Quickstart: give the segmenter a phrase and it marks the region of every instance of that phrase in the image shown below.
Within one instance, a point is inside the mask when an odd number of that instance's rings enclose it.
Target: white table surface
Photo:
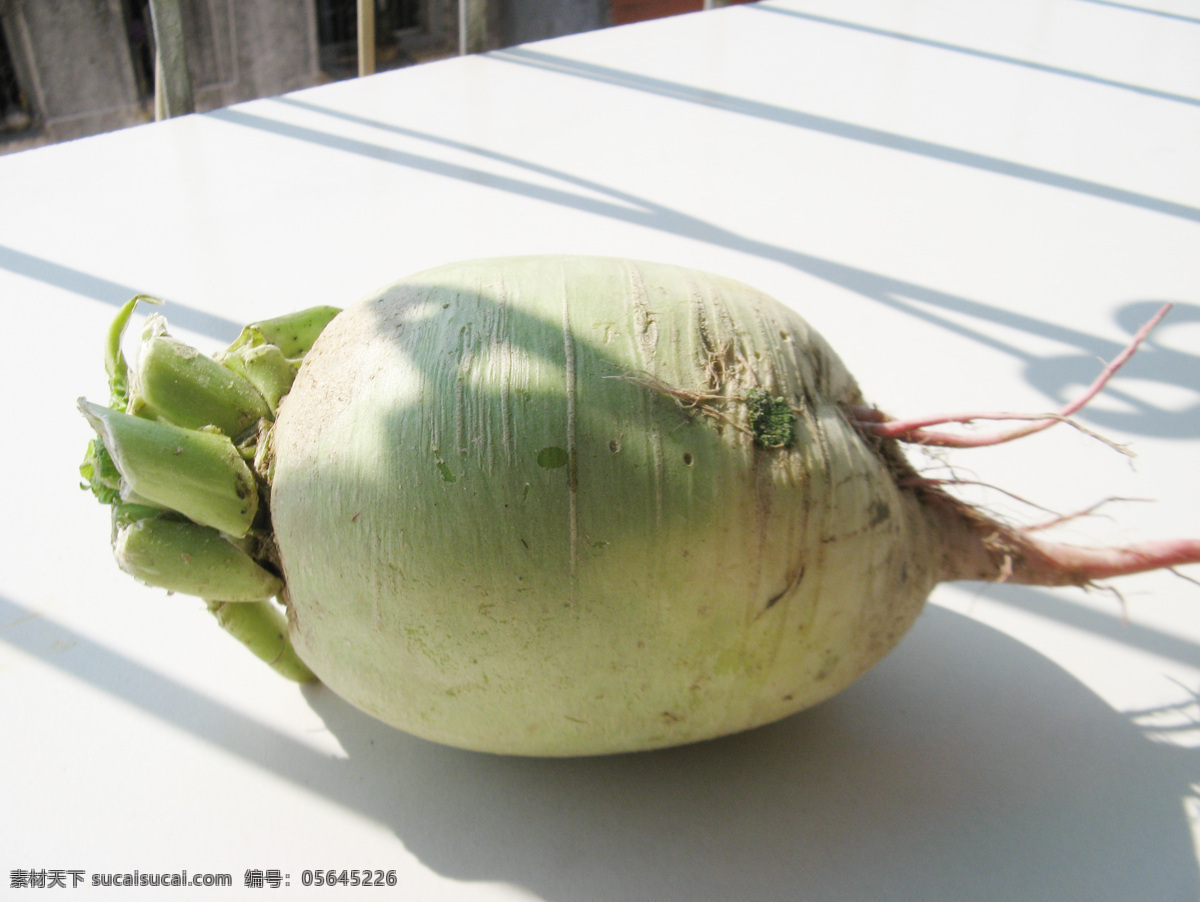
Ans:
[[[1200,587],[1165,573],[1121,580],[1124,608],[1114,595],[958,584],[939,587],[919,624],[884,663],[839,698],[778,724],[727,740],[649,754],[561,761],[502,758],[445,749],[382,727],[321,689],[301,690],[277,678],[219,631],[199,601],[140,586],[116,570],[107,545],[108,513],[77,488],[76,467],[89,434],[74,398],[105,399],[102,336],[118,305],[138,291],[164,296],[175,333],[211,351],[233,338],[239,323],[318,303],[345,304],[393,278],[453,259],[546,251],[624,255],[702,267],[750,282],[798,308],[833,342],[877,404],[905,416],[957,409],[1049,410],[1091,379],[1162,300],[1176,311],[1082,422],[1137,450],[1136,464],[1067,427],[1000,449],[952,454],[959,471],[1066,513],[1108,496],[1138,498],[1061,529],[1066,539],[1106,543],[1200,532],[1200,6],[1193,0],[784,0],[662,20],[437,63],[0,158],[0,367],[5,397],[0,466],[6,484],[0,530],[0,886],[17,871],[230,873],[233,888],[174,888],[153,898],[369,897],[567,902],[783,900],[1185,900],[1200,894]],[[394,869],[398,889],[302,889],[304,870]],[[1046,516],[994,492],[979,495],[1002,512],[1033,521]],[[277,870],[290,887],[245,889],[247,869]]]

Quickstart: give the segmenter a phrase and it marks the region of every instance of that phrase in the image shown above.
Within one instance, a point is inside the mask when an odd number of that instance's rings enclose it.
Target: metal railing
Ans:
[[[187,62],[182,15],[178,0],[149,0],[155,51],[155,117],[159,120],[195,112],[194,96]]]

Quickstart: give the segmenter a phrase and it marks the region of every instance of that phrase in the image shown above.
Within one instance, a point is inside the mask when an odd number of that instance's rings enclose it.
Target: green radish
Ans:
[[[327,307],[249,327],[227,352],[196,367],[195,386],[179,388],[179,351],[155,317],[144,332],[139,368],[131,374],[118,347],[133,301],[110,331],[108,359],[114,412],[80,402],[98,432],[83,469],[93,490],[112,507],[120,565],[144,582],[206,597],[224,626],[293,680],[316,677],[356,706],[391,725],[437,742],[497,753],[562,756],[650,749],[716,737],[771,722],[828,698],[860,678],[903,637],[938,582],[970,578],[1066,586],[1200,560],[1200,541],[1178,540],[1117,549],[1076,549],[997,522],[917,474],[903,453],[902,442],[957,443],[928,427],[957,418],[901,423],[870,408],[839,358],[798,314],[740,282],[677,267],[605,258],[533,257],[459,263],[408,277],[340,313]],[[178,430],[193,476],[165,477],[165,430]],[[994,442],[1044,428],[1068,415],[1033,419]],[[257,491],[252,511],[240,495],[246,481],[232,459],[243,463]],[[132,556],[144,544],[159,557]]]

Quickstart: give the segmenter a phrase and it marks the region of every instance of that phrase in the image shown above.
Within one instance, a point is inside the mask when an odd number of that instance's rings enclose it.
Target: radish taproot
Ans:
[[[202,596],[228,630],[289,678],[319,680],[370,715],[419,736],[464,748],[525,755],[584,755],[664,747],[724,735],[773,721],[830,697],[862,676],[903,637],[938,582],[960,579],[1085,586],[1103,578],[1200,561],[1200,541],[1174,540],[1113,549],[1067,547],[997,521],[920,476],[903,452],[902,442],[956,442],[929,427],[963,418],[897,422],[868,406],[842,361],[797,313],[746,285],[709,274],[663,265],[590,257],[532,257],[461,263],[410,276],[342,312],[322,307],[248,327],[229,349],[209,360],[169,337],[159,316],[150,317],[132,371],[119,346],[136,298],[118,316],[108,337],[111,406],[79,403],[97,433],[81,470],[98,496],[113,507],[114,545],[120,565],[145,583]],[[1075,412],[1071,408],[988,441],[1034,432]]]

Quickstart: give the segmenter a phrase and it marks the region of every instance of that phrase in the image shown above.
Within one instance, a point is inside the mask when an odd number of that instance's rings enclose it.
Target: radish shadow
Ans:
[[[1006,900],[1087,899],[1091,902],[1197,898],[1200,880],[1186,809],[1200,780],[1200,752],[1153,742],[1061,668],[1020,643],[959,614],[932,605],[896,650],[858,684],[824,704],[769,726],[725,739],[649,753],[578,759],[525,759],[477,754],[438,746],[393,730],[348,705],[322,686],[303,689],[307,703],[347,755],[330,756],[275,729],[1,598],[8,644],[320,797],[387,827],[421,864],[447,880],[513,884],[548,902],[787,900]],[[1055,615],[1054,592],[1009,585],[1002,590],[1004,603]],[[1158,644],[1134,630],[1131,646],[1178,659],[1186,650],[1168,636]],[[230,813],[253,822],[265,816],[252,800],[231,800]]]
[[[602,758],[528,759],[488,756],[439,747],[388,729],[320,689],[307,691],[309,702],[348,753],[348,760],[312,776],[332,793],[389,827],[423,864],[450,880],[514,883],[550,902],[590,902],[597,899],[716,900],[971,899],[1042,900],[1055,897],[1124,902],[1132,898],[1195,899],[1200,885],[1183,799],[1200,776],[1198,752],[1152,742],[1067,673],[1016,641],[945,609],[931,607],[895,652],[855,687],[819,707],[745,734],[682,748]],[[1009,587],[1024,604],[1037,605],[1040,590]]]

